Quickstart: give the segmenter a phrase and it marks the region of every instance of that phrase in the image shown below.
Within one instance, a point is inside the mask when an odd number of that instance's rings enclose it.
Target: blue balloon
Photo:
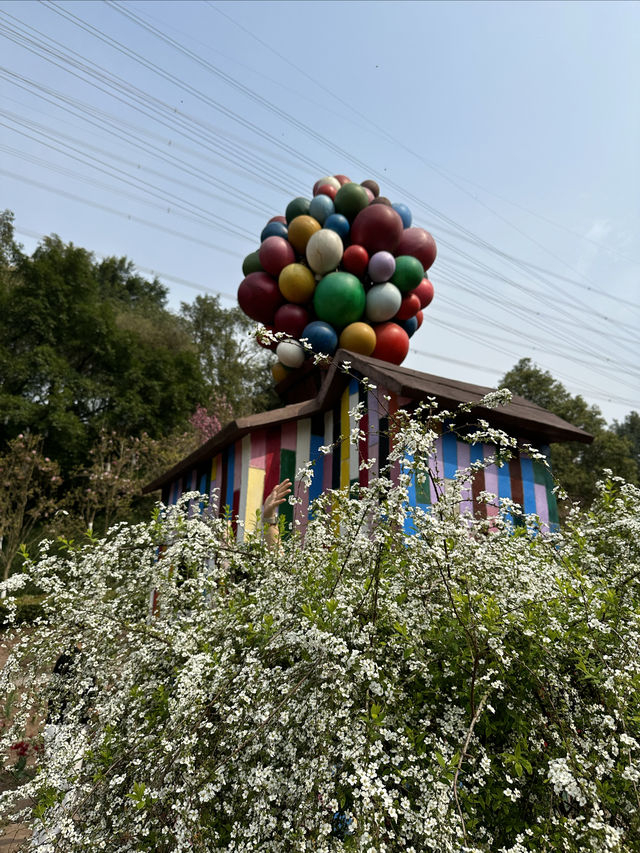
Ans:
[[[349,220],[341,214],[334,213],[327,217],[324,223],[324,228],[332,230],[338,234],[344,242],[350,230]]]
[[[392,204],[392,208],[399,214],[402,220],[405,229],[411,227],[412,221],[412,214],[410,210],[407,205],[400,203]]]
[[[324,194],[319,194],[312,199],[309,208],[309,215],[316,219],[322,225],[329,216],[335,212],[335,208],[333,200],[328,196]]]
[[[311,321],[304,329],[301,337],[307,339],[314,352],[332,355],[336,351],[338,343],[338,336],[335,330],[330,324],[323,321]]]
[[[415,316],[405,320],[396,319],[394,322],[401,326],[407,333],[411,338],[418,328],[418,321]]]
[[[261,242],[271,236],[278,236],[287,239],[288,235],[288,228],[284,223],[278,222],[269,222],[262,231],[260,238]]]

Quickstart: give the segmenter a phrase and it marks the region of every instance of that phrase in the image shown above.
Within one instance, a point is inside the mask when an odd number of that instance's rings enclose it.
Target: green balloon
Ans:
[[[290,202],[287,206],[285,213],[287,224],[290,224],[292,220],[301,215],[307,215],[309,211],[310,200],[302,197],[297,197]]]
[[[242,269],[245,276],[249,275],[250,273],[263,271],[263,267],[260,263],[258,251],[254,251],[245,257],[242,265]]]
[[[359,320],[364,312],[366,301],[364,287],[358,278],[350,273],[342,272],[333,272],[325,276],[318,282],[314,294],[313,304],[317,317],[337,328],[341,328]]]
[[[420,283],[425,275],[423,267],[419,260],[411,256],[403,255],[396,258],[396,266],[395,271],[391,279],[392,283],[396,285],[401,292],[406,293],[416,288]]]
[[[363,186],[353,183],[345,183],[338,191],[334,200],[335,211],[344,216],[351,222],[359,212],[368,206],[369,202],[369,198]]]

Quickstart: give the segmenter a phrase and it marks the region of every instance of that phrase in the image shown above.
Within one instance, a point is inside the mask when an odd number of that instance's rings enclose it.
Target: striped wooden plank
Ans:
[[[349,409],[350,399],[349,388],[347,387],[342,394],[340,402],[340,467],[339,488],[344,488],[349,485],[350,465],[349,467],[350,455],[350,449],[349,436],[350,428]]]
[[[308,417],[297,422],[296,445],[296,473],[302,469],[310,460],[311,456],[311,420]],[[309,489],[299,480],[295,485],[294,496],[302,502],[295,505],[293,518],[295,527],[303,533],[308,519],[309,503]]]
[[[473,498],[471,480],[467,478],[463,483],[461,489],[461,502],[460,509],[461,513],[473,513]],[[459,470],[463,470],[468,469],[471,461],[471,449],[469,443],[462,441],[457,441],[457,466]]]

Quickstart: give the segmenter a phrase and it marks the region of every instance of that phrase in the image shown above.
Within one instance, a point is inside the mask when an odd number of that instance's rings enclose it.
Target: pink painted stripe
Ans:
[[[534,486],[536,512],[543,524],[549,525],[548,497],[546,487],[542,484],[535,483]]]
[[[367,395],[368,419],[368,434],[367,451],[368,457],[376,460],[369,472],[369,480],[378,477],[379,473],[379,406],[377,394],[379,393],[378,388],[374,391],[368,390]]]
[[[266,467],[266,441],[265,430],[260,430],[251,434],[251,442],[250,465],[252,467],[259,468],[264,470]]]
[[[498,480],[498,470],[496,464],[491,464],[486,467],[484,472],[485,478],[485,491],[489,492],[496,495],[495,501],[491,504],[487,504],[487,516],[494,516],[498,514],[498,500],[497,496],[499,491]],[[493,445],[483,444],[483,455],[485,459],[495,456],[497,450]]]
[[[470,479],[467,479],[462,485],[461,495],[462,499],[460,507],[461,513],[473,511],[472,486]],[[459,470],[468,468],[470,464],[470,445],[465,442],[457,441],[457,466]]]

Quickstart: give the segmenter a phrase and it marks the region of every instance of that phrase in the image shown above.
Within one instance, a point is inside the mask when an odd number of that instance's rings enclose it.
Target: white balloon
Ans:
[[[315,273],[329,273],[337,268],[342,258],[344,251],[342,240],[336,232],[330,229],[323,228],[313,234],[307,242],[306,251],[306,258],[309,265]]]
[[[400,308],[402,300],[402,295],[399,289],[393,283],[387,282],[380,284],[374,285],[368,292],[366,296],[366,304],[365,313],[367,318],[374,322],[384,322],[393,318]]]
[[[337,190],[339,190],[341,186],[340,181],[333,176],[327,176],[320,179],[317,183],[318,187],[325,185],[329,185]]]
[[[281,341],[276,348],[276,354],[281,363],[287,367],[292,368],[296,368],[301,366],[305,359],[305,353],[304,349],[300,343],[296,341]]]

